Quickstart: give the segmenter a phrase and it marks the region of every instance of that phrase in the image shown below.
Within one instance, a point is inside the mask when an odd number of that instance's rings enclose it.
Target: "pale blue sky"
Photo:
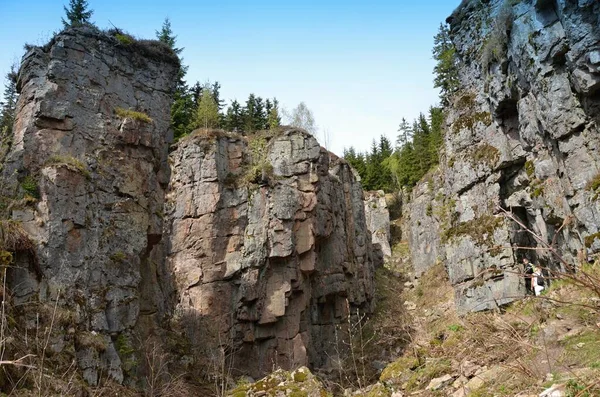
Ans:
[[[189,65],[187,82],[217,80],[222,84],[222,97],[227,100],[236,98],[243,103],[250,92],[263,97],[277,97],[283,106],[290,109],[303,100],[313,112],[320,130],[318,138],[323,143],[323,130],[329,131],[330,140],[329,149],[341,155],[342,149],[351,145],[362,151],[368,149],[373,138],[383,134],[394,139],[401,117],[411,119],[437,102],[437,92],[433,87],[431,50],[434,36],[439,26],[458,4],[459,0],[311,1],[295,2],[267,1],[121,0],[87,0],[94,11],[92,19],[100,28],[107,28],[112,24],[138,37],[151,38],[167,16],[171,19],[173,31],[178,35],[178,46],[183,47],[184,64]],[[68,0],[0,0],[0,72],[3,77],[12,62],[21,59],[24,43],[43,44],[62,26],[63,6]]]

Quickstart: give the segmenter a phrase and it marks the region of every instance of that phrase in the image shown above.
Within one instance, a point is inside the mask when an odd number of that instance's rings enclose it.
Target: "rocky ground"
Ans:
[[[374,327],[377,331],[364,349],[356,345],[359,367],[364,363],[367,369],[343,384],[334,372],[321,380],[331,395],[358,396],[451,396],[456,397],[481,396],[598,396],[600,391],[600,298],[591,289],[581,286],[577,278],[570,280],[556,280],[546,293],[539,297],[528,297],[500,310],[468,314],[464,316],[457,315],[454,303],[454,292],[443,265],[439,264],[415,280],[406,270],[406,244],[396,244],[387,268],[379,269],[377,276],[379,306],[373,318],[366,321],[365,334]],[[323,389],[314,392],[294,391],[287,379],[273,390],[262,390],[256,395],[275,396],[322,396]],[[583,269],[595,281],[600,273],[599,262]],[[401,290],[400,296],[387,294],[387,291]],[[359,388],[357,384],[366,382],[370,385]],[[387,366],[378,360],[391,361]],[[392,334],[399,338],[391,341]]]

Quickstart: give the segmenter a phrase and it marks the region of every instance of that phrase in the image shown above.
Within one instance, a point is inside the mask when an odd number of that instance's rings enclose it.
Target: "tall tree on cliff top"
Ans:
[[[175,46],[177,37],[173,33],[170,20],[167,16],[164,21],[160,31],[155,31],[156,36],[158,40],[166,44],[178,55],[182,52],[183,48],[178,48]]]
[[[2,99],[0,103],[0,138],[3,138],[9,135],[12,131],[15,116],[16,106],[18,95],[16,87],[17,77],[16,65],[12,65],[10,70],[6,76],[6,84]]]
[[[434,87],[440,88],[440,98],[442,106],[448,106],[453,95],[458,91],[459,85],[456,50],[451,40],[448,26],[441,24],[438,32],[434,38],[433,57],[436,61],[436,65],[434,68],[435,79],[434,77]]]
[[[67,21],[63,17],[62,22],[65,28],[72,27],[76,27],[84,25],[91,25],[90,19],[93,13],[93,10],[88,10],[88,2],[85,0],[69,0],[69,9],[65,6],[63,7],[66,13]]]
[[[313,135],[316,135],[317,131],[317,127],[312,112],[306,105],[304,102],[300,102],[297,107],[293,109],[291,115],[289,115],[290,123],[292,126],[304,129]]]
[[[208,84],[203,90],[198,107],[196,117],[196,126],[204,128],[211,128],[218,127],[220,119],[218,110],[218,106],[213,96],[212,90]]]
[[[170,20],[167,16],[163,22],[161,29],[155,31],[157,40],[165,44],[170,48],[178,55],[180,62],[180,66],[177,75],[177,80],[173,103],[171,110],[171,124],[176,138],[179,138],[191,132],[195,119],[195,114],[199,103],[194,103],[192,95],[184,79],[189,67],[183,65],[183,58],[179,55],[184,49],[176,46],[177,37],[173,32]]]

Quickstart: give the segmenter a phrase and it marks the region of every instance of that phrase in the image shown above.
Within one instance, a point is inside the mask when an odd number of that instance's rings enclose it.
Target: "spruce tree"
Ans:
[[[65,28],[72,27],[76,27],[86,25],[91,25],[90,19],[93,13],[93,10],[88,10],[88,2],[85,0],[69,0],[69,9],[65,6],[63,7],[66,13],[67,21],[63,17],[62,22]]]
[[[0,138],[4,138],[10,135],[12,131],[15,116],[16,106],[18,95],[16,87],[17,79],[17,73],[16,66],[12,65],[10,70],[6,76],[6,83],[2,98],[2,102],[0,102]]]
[[[256,131],[255,126],[256,104],[256,96],[251,93],[248,98],[245,106],[243,110],[243,131],[246,133],[252,133]]]
[[[169,46],[175,53],[179,55],[183,50],[183,48],[176,48],[176,42],[177,36],[174,35],[171,26],[170,18],[166,17],[164,21],[162,26],[160,30],[155,31],[156,36],[157,40],[162,42]]]
[[[458,90],[459,86],[459,82],[457,62],[456,51],[455,47],[451,40],[448,26],[441,24],[438,32],[434,38],[433,58],[435,59],[436,65],[434,68],[434,87],[440,88],[440,99],[443,106],[448,106],[451,98]]]
[[[267,119],[267,128],[270,129],[274,129],[280,126],[281,124],[281,118],[279,114],[278,103],[277,99],[275,97],[272,102],[268,101],[271,105],[271,107],[268,112]]]
[[[177,74],[177,79],[171,111],[171,123],[176,139],[189,134],[196,125],[196,114],[199,104],[198,97],[194,101],[193,93],[186,84],[185,77],[188,67],[183,65],[183,58],[179,55],[184,49],[176,47],[176,41],[177,37],[173,32],[169,18],[165,18],[161,29],[155,31],[157,40],[167,45],[179,57],[180,65]]]
[[[243,110],[241,106],[237,100],[233,100],[230,106],[228,107],[226,116],[225,117],[225,128],[229,131],[238,132],[242,132],[244,124],[243,115]]]

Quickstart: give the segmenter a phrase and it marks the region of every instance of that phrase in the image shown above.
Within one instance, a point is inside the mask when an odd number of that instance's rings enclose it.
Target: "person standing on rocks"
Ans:
[[[531,280],[533,290],[536,296],[539,296],[541,293],[545,288],[545,281],[542,268],[538,266],[534,265],[533,268],[533,272]]]
[[[533,278],[534,269],[534,265],[530,262],[528,258],[524,257],[523,256],[522,262],[523,262],[525,278],[525,283],[527,291],[529,291],[533,293],[535,293]]]

